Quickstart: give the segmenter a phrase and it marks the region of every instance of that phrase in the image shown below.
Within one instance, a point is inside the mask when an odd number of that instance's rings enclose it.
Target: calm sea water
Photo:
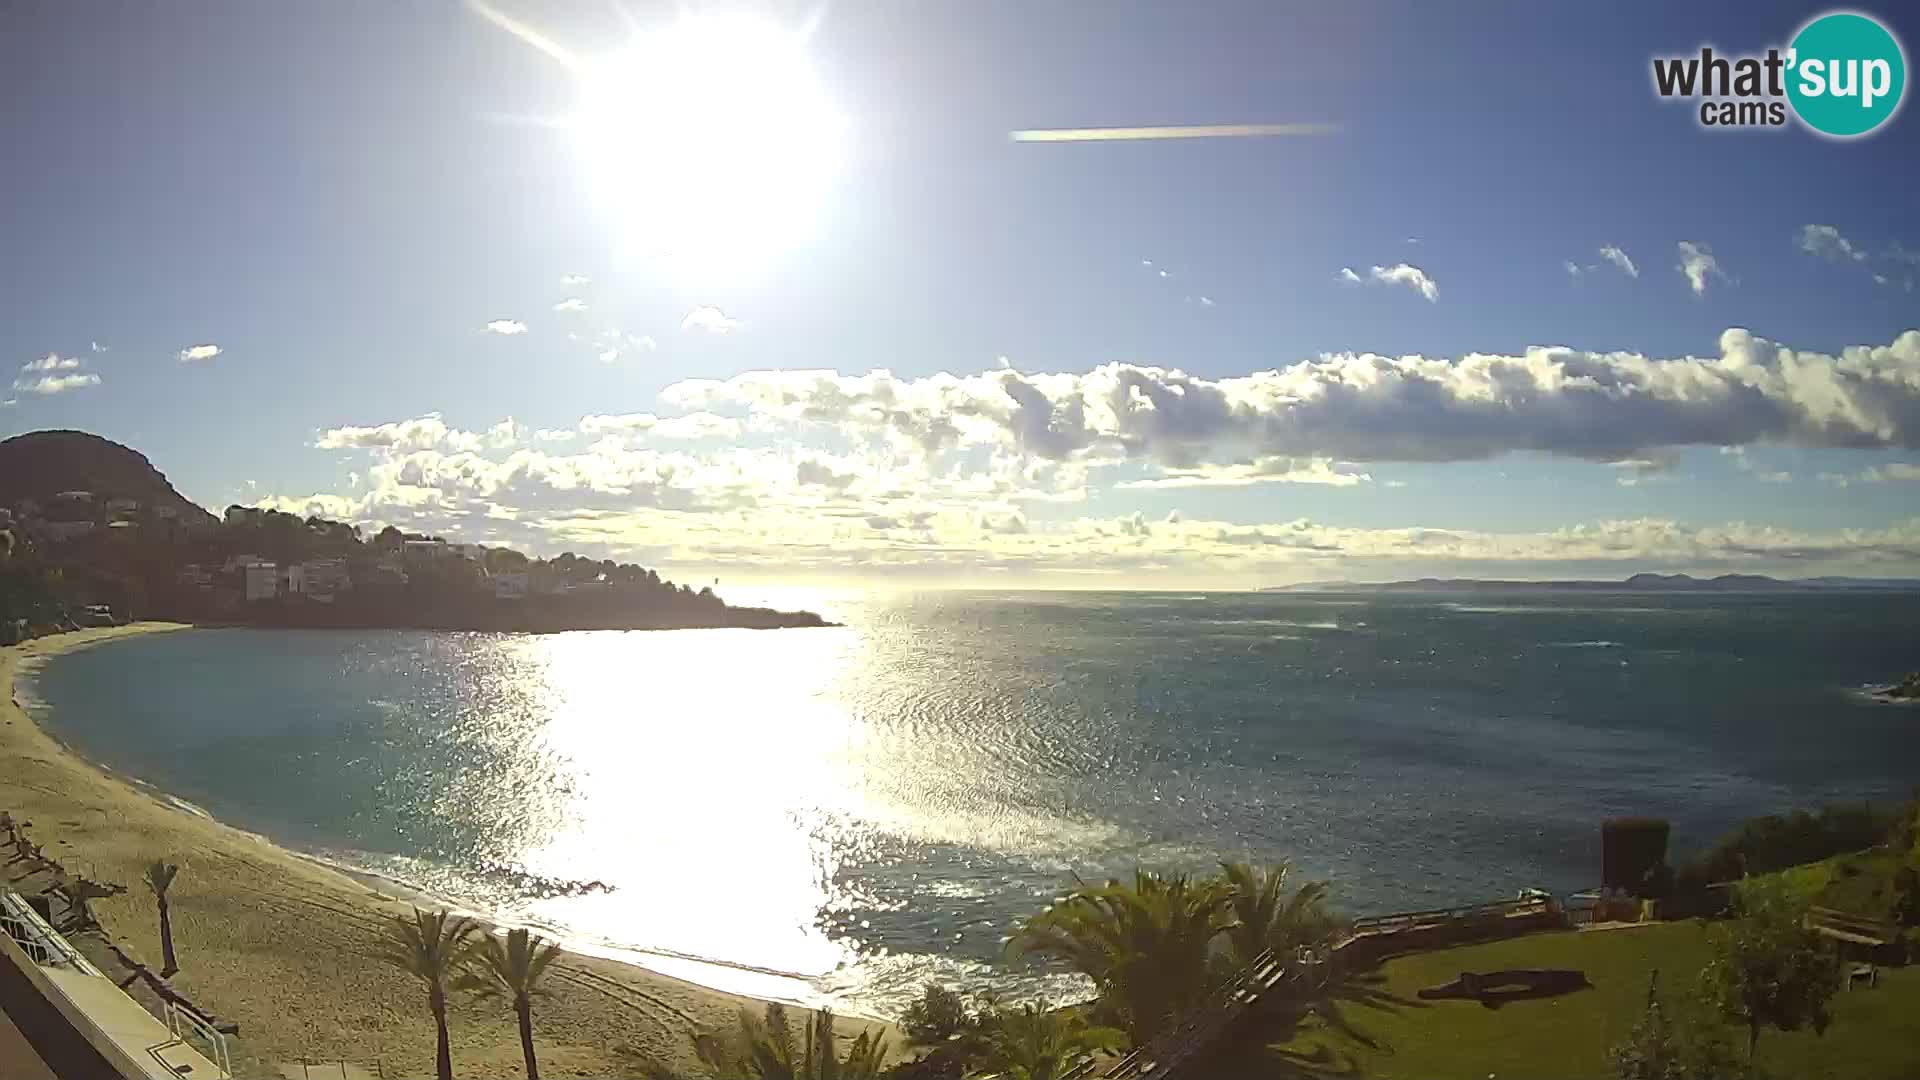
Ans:
[[[841,599],[828,607],[844,629],[516,635],[209,630],[128,640],[50,661],[32,686],[50,726],[88,755],[287,845],[390,876],[502,918],[554,927],[575,942],[725,987],[889,1014],[928,977],[992,981],[1014,995],[1069,987],[999,963],[1001,935],[1070,882],[1148,867],[1206,870],[1217,858],[1292,859],[1307,874],[1330,877],[1349,911],[1383,911],[1500,897],[1528,884],[1573,891],[1598,879],[1598,821],[1624,812],[1670,817],[1681,849],[1700,847],[1745,816],[1828,800],[1899,797],[1920,781],[1920,709],[1868,704],[1857,691],[1916,666],[1920,608],[1912,596],[1494,597],[954,593]]]

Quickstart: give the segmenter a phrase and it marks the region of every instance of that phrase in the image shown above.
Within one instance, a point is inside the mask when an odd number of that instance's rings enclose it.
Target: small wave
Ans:
[[[1622,643],[1608,640],[1591,640],[1587,641],[1559,642],[1550,643],[1549,647],[1560,648],[1623,648]]]

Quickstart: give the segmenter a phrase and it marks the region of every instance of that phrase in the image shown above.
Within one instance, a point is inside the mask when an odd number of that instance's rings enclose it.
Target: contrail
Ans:
[[[1018,142],[1072,142],[1150,140],[1200,138],[1231,138],[1330,134],[1338,130],[1335,125],[1319,123],[1284,123],[1280,124],[1244,124],[1017,130],[1010,133],[1011,140]]]
[[[481,0],[467,0],[467,6],[490,22],[558,61],[571,70],[578,70],[580,65],[573,53],[535,30],[516,20]]]

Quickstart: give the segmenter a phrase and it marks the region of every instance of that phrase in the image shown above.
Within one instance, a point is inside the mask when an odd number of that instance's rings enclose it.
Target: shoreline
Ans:
[[[431,1074],[434,1037],[423,990],[415,980],[368,956],[384,919],[424,900],[438,906],[444,901],[401,882],[277,845],[263,835],[231,826],[147,783],[93,762],[44,729],[22,707],[15,681],[22,668],[73,650],[136,635],[188,629],[182,624],[143,623],[53,635],[0,649],[0,799],[0,807],[33,824],[33,835],[53,856],[91,866],[90,876],[127,885],[126,895],[93,902],[105,932],[144,959],[158,959],[158,929],[151,898],[139,884],[145,861],[162,856],[183,866],[169,899],[182,968],[172,981],[184,994],[241,1025],[241,1042],[250,1054],[269,1061],[341,1061],[385,1068],[388,1075]],[[636,1071],[644,1061],[698,1072],[690,1037],[699,1029],[735,1026],[740,1008],[758,1009],[763,999],[704,986],[645,965],[646,954],[630,949],[624,961],[571,945],[551,974],[553,997],[535,1005],[535,1041],[543,1066],[557,1074],[613,1075]],[[511,1012],[455,994],[451,1026],[455,1062],[462,1076],[518,1076],[522,1067]],[[896,1051],[904,1047],[890,1024],[848,1016],[838,1022],[843,1037],[877,1027]],[[662,966],[688,971],[721,966],[662,957]]]

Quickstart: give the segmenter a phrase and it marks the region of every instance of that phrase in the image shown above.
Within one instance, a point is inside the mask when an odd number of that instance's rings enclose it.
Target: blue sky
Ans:
[[[571,69],[461,3],[166,7],[39,5],[0,14],[3,347],[17,368],[0,432],[77,427],[134,445],[204,505],[255,501],[526,547],[616,554],[704,575],[1047,585],[1228,584],[1427,573],[1609,576],[1644,569],[1920,574],[1920,334],[1920,199],[1920,145],[1909,109],[1872,137],[1841,144],[1798,128],[1716,133],[1650,89],[1650,56],[1782,45],[1821,5],[1529,6],[841,2],[724,9],[781,30],[814,27],[794,48],[838,118],[821,195],[793,208],[794,239],[717,268],[651,249],[649,231],[691,220],[682,208],[632,205],[686,164],[639,139],[639,184],[609,184],[579,124],[586,63],[617,69],[635,33],[659,41],[684,16],[671,4],[501,6],[576,57]],[[1060,144],[1010,142],[1012,129],[1285,122],[1329,125],[1317,136]],[[786,206],[808,171],[747,145],[736,200]],[[654,93],[638,125],[711,119],[697,86]],[[1107,417],[1099,405],[1125,384],[1180,388],[1147,416]],[[1683,241],[1712,253],[1698,291],[1681,269]],[[1920,27],[1898,6],[1865,6],[1907,41]],[[780,87],[747,107],[787,116]],[[1732,328],[1781,347],[1731,350]],[[741,140],[782,138],[750,119]],[[1636,275],[1599,254],[1620,248]]]

